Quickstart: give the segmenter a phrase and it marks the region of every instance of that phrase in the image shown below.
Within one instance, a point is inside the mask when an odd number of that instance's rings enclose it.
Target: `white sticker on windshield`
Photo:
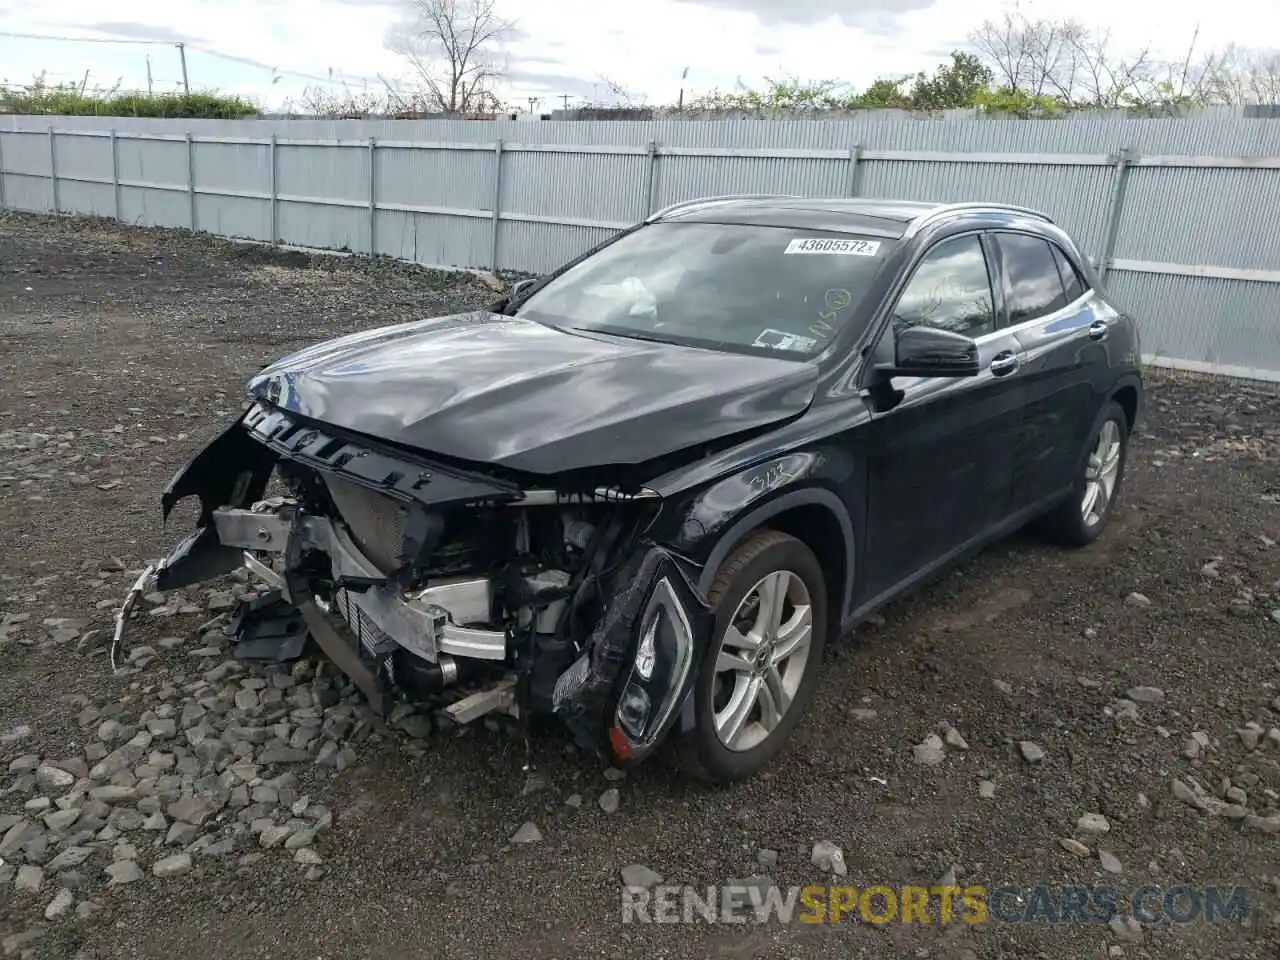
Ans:
[[[863,256],[872,257],[877,256],[881,243],[877,241],[847,238],[797,238],[791,240],[785,250],[784,254],[818,254]]]
[[[756,338],[751,346],[783,350],[809,351],[817,344],[817,340],[809,337],[790,333],[766,327]]]

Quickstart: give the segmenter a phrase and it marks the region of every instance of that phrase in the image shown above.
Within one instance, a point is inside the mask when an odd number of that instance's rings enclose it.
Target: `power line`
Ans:
[[[190,49],[214,57],[266,70],[277,74],[326,83],[342,84],[351,81],[377,85],[381,85],[381,81],[376,78],[354,75],[323,76],[276,67],[255,59],[238,55],[224,53],[217,50],[199,45],[189,44]]]
[[[0,37],[66,42],[132,44],[153,45],[177,47],[181,50],[184,46],[209,56],[269,71],[275,74],[329,84],[344,85],[349,81],[380,86],[383,82],[378,78],[355,75],[324,76],[276,67],[252,58],[223,52],[200,44],[181,41],[168,41],[127,38],[90,38],[0,31]]]
[[[179,45],[179,41],[168,41],[127,38],[104,38],[70,37],[63,36],[0,31],[0,37],[37,40],[94,43],[135,44],[171,46]]]

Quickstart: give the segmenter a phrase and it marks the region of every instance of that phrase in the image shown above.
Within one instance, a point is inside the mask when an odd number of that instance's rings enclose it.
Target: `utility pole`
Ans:
[[[563,107],[567,112],[570,98],[571,95],[566,94],[562,94],[561,97],[563,103]]]
[[[185,53],[185,44],[179,41],[176,45],[180,55],[184,94],[189,96],[190,94],[187,65]]]
[[[153,92],[153,87],[151,63],[149,54],[145,56],[147,80],[147,87],[148,95],[151,96]]]

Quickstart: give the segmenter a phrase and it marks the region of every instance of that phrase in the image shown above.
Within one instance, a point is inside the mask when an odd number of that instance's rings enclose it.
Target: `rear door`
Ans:
[[[1013,466],[1012,511],[1029,508],[1071,488],[1088,434],[1101,402],[1097,392],[1104,390],[1108,367],[1106,341],[1113,312],[1087,289],[1083,277],[1060,246],[1047,238],[1032,234],[998,230],[990,235],[998,280],[1002,290],[1007,328],[1023,351],[1022,378],[1027,398]]]
[[[971,336],[978,345],[981,374],[958,378],[895,378],[892,384],[904,394],[898,405],[874,414],[868,428],[868,498],[866,542],[861,599],[870,600],[967,545],[1005,517],[1009,506],[1014,449],[1024,398],[1017,339],[1000,329],[987,254],[979,233],[944,238],[928,250],[916,266],[892,309],[892,323],[882,334],[874,355],[877,360],[892,359],[894,326],[930,325]]]

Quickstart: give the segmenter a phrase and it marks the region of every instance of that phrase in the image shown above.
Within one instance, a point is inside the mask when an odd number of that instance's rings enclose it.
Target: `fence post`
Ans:
[[[278,193],[277,170],[277,134],[273,132],[270,137],[269,146],[269,153],[270,227],[270,244],[274,247],[278,242]]]
[[[1110,268],[1113,257],[1121,219],[1131,151],[1126,147],[1120,149],[1116,155],[1111,194],[1104,233],[1102,250],[1098,259],[1096,270],[1100,281],[1105,279]]]
[[[194,159],[194,144],[192,134],[188,131],[185,135],[187,162],[189,210],[189,227],[194,233],[197,229],[195,164]]]
[[[3,131],[0,131],[0,210],[5,209],[6,205],[5,180],[5,169],[3,155]]]
[[[849,149],[849,162],[847,182],[847,195],[851,197],[858,197],[860,165],[862,150],[861,146],[855,145]]]
[[[491,240],[490,270],[496,272],[498,268],[500,207],[502,184],[502,173],[503,139],[499,136],[494,144],[495,154],[495,166]]]
[[[119,222],[122,218],[121,193],[118,158],[118,143],[116,131],[113,127],[110,131],[110,145],[112,176],[113,196],[114,218]]]
[[[371,258],[376,256],[376,141],[375,137],[370,137],[368,143],[368,158],[369,180],[368,188],[369,228],[369,254]]]
[[[55,136],[54,129],[51,125],[48,129],[48,137],[50,172],[53,211],[55,215],[60,214],[60,207],[57,174]]]
[[[656,182],[656,169],[658,152],[656,140],[650,139],[647,144],[647,154],[644,189],[644,214],[642,219],[646,219],[654,211],[654,201]]]

